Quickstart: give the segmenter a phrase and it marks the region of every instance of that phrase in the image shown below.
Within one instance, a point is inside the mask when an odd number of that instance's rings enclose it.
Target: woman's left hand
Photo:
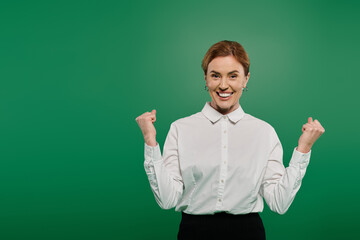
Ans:
[[[325,130],[322,126],[319,121],[315,119],[313,122],[312,117],[308,117],[308,123],[304,124],[302,128],[302,130],[303,134],[300,136],[297,149],[299,151],[305,153],[309,152],[311,148],[315,142],[325,131]]]

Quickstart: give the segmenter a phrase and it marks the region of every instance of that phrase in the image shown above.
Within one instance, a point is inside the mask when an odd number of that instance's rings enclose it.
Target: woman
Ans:
[[[266,122],[244,112],[239,101],[250,77],[248,56],[243,47],[237,42],[224,40],[213,45],[207,52],[202,63],[207,91],[209,91],[211,102],[206,102],[202,110],[194,114],[177,120],[172,123],[164,144],[163,155],[156,140],[156,131],[153,124],[156,120],[156,110],[142,114],[136,120],[143,133],[145,142],[145,170],[158,205],[165,210],[175,207],[175,211],[182,212],[182,217],[179,228],[178,239],[211,239],[219,237],[221,239],[265,239],[265,230],[258,212],[262,212],[264,199],[272,211],[283,214],[287,211],[299,189],[308,165],[313,144],[325,131],[318,120],[309,117],[307,123],[302,126],[302,134],[294,151],[288,167],[284,167],[282,159],[283,151],[280,141],[273,127]]]

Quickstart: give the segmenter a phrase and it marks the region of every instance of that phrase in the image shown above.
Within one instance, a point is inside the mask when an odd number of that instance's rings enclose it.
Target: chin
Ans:
[[[231,108],[233,105],[233,103],[221,102],[222,101],[218,102],[214,101],[216,102],[214,102],[218,108],[226,110]]]

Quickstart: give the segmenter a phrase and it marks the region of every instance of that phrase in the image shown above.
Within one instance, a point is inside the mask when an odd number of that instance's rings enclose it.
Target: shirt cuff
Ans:
[[[295,149],[298,147],[295,147],[293,151],[293,154],[291,159],[290,164],[297,165],[299,165],[302,169],[307,167],[308,166],[311,154],[311,149],[309,152],[305,153],[300,152]]]
[[[154,162],[161,160],[162,160],[162,158],[159,144],[157,142],[156,146],[150,146],[145,143],[145,159],[148,159],[153,161]]]

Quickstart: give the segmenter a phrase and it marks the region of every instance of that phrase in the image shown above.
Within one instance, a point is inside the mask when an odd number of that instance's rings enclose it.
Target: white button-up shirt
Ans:
[[[244,112],[241,106],[228,114],[223,115],[206,102],[201,112],[174,121],[171,125],[163,147],[163,154],[161,154],[159,143],[155,146],[150,146],[145,143],[145,157],[144,166],[152,191],[159,206],[164,209],[169,209],[175,207],[175,211],[182,211],[189,214],[211,214],[222,211],[233,214],[245,214],[251,212],[262,212],[264,206],[263,197],[272,211],[283,214],[287,211],[300,187],[310,159],[311,150],[307,153],[301,153],[294,148],[291,160],[287,169],[283,164],[283,149],[279,139],[273,127],[268,123]]]

